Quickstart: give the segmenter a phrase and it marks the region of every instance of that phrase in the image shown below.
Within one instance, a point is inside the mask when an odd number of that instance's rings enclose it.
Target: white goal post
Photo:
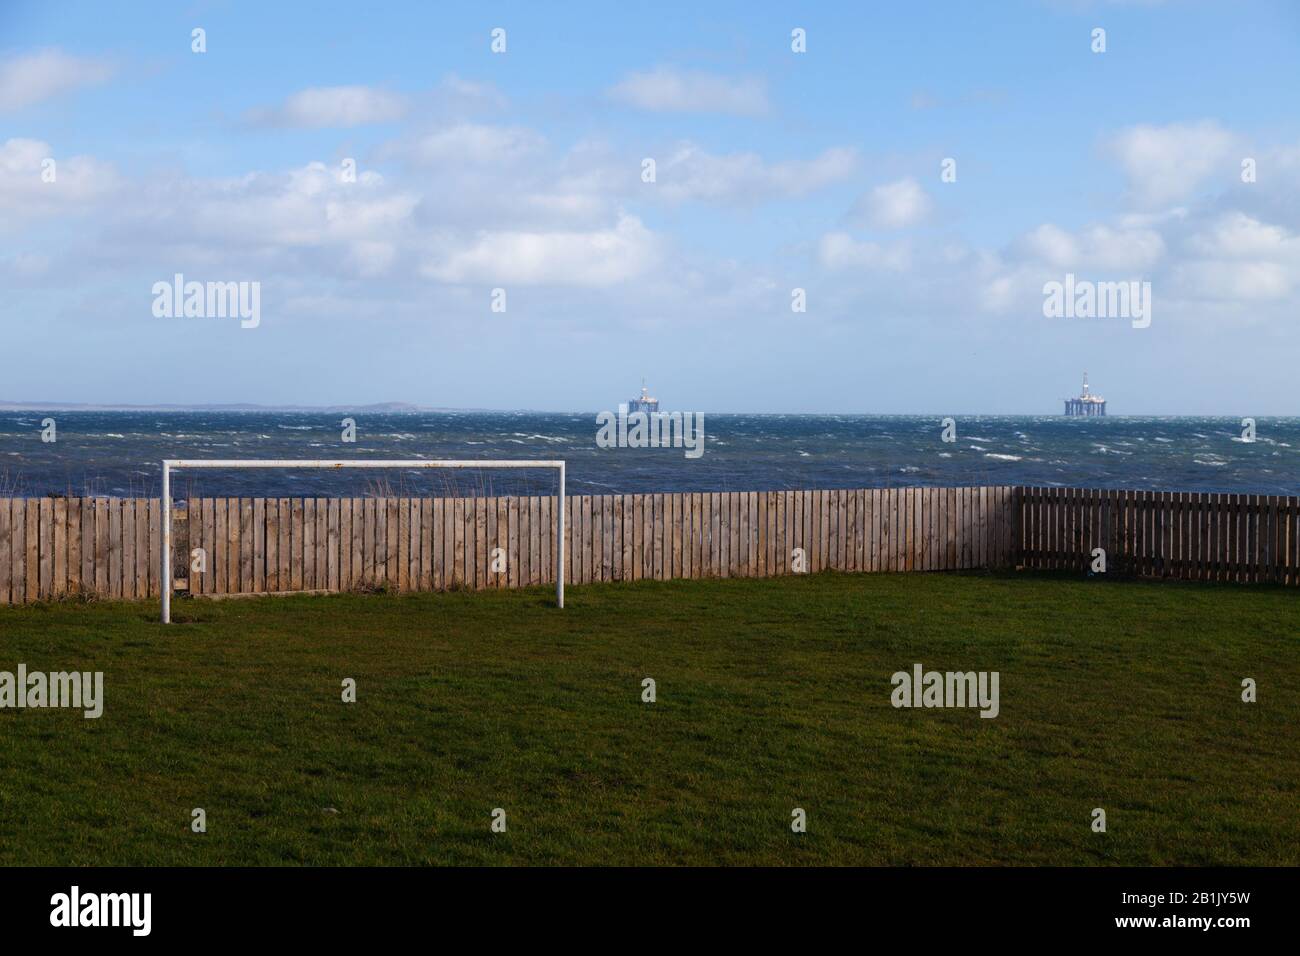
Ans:
[[[163,624],[171,623],[171,598],[174,585],[171,564],[172,550],[171,521],[172,503],[170,485],[171,471],[198,469],[458,469],[484,468],[519,469],[558,469],[559,480],[556,525],[556,598],[558,608],[564,608],[565,530],[565,462],[561,460],[285,460],[259,459],[229,460],[199,460],[169,459],[163,461],[162,479],[161,618]]]

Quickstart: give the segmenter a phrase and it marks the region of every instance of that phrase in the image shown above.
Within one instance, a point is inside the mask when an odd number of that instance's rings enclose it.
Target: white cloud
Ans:
[[[525,128],[487,125],[463,122],[432,131],[406,143],[388,146],[382,153],[386,156],[398,156],[418,165],[505,165],[538,153],[546,143],[539,134]]]
[[[818,248],[818,259],[825,268],[832,270],[864,269],[874,271],[879,270],[895,272],[905,271],[912,266],[912,249],[909,243],[885,244],[859,241],[844,232],[833,232],[822,236]]]
[[[53,48],[0,61],[0,112],[15,111],[77,88],[99,84],[111,77],[115,68],[101,60],[73,56]]]
[[[257,110],[250,113],[248,118],[254,122],[266,125],[305,128],[345,128],[398,121],[405,115],[407,108],[406,100],[399,95],[372,87],[353,85],[345,86],[307,88],[289,96],[281,106],[268,110]]]
[[[683,144],[657,167],[657,188],[668,201],[697,200],[746,203],[776,198],[799,197],[844,179],[851,174],[857,164],[857,152],[847,148],[830,148],[811,160],[792,160],[766,164],[758,154],[745,153],[720,156],[709,154],[691,144]]]
[[[1146,228],[1117,229],[1102,225],[1092,225],[1072,234],[1054,224],[1043,224],[1025,236],[1019,243],[1021,251],[1030,257],[1060,270],[1148,270],[1158,262],[1165,252],[1165,244],[1159,232]]]
[[[442,282],[538,285],[553,284],[604,286],[615,284],[640,276],[652,268],[658,258],[658,241],[635,216],[622,215],[614,228],[582,232],[505,232],[483,233],[467,248],[437,254],[424,266],[423,273]]]
[[[661,66],[649,71],[631,73],[608,91],[613,100],[638,108],[658,112],[719,113],[741,115],[760,115],[767,111],[768,103],[765,85],[761,79],[754,77],[731,77]]]
[[[435,99],[443,106],[454,106],[459,108],[496,109],[504,108],[508,102],[506,97],[494,84],[466,80],[453,73],[446,76],[441,82],[435,94]]]
[[[851,218],[877,229],[901,229],[921,222],[930,214],[933,204],[929,196],[914,178],[909,177],[878,186],[858,199],[850,213]]]
[[[1227,177],[1237,171],[1240,157],[1233,154],[1239,147],[1237,137],[1213,120],[1187,124],[1176,123],[1164,126],[1139,125],[1125,130],[1110,140],[1106,147],[1118,160],[1128,176],[1133,200],[1143,207],[1157,207],[1186,199],[1208,177],[1217,172],[1225,175],[1223,187],[1230,185],[1234,180]]]
[[[389,242],[409,219],[419,199],[415,195],[385,191],[382,176],[364,172],[355,183],[343,183],[337,170],[316,161],[283,174],[255,173],[233,181],[195,182],[187,185],[185,195],[177,196],[189,236],[210,241],[243,242],[251,246],[327,247],[335,244]],[[362,258],[373,266],[373,244]]]
[[[1210,261],[1195,261],[1179,264],[1171,273],[1171,284],[1185,299],[1227,301],[1241,304],[1284,300],[1291,297],[1299,277],[1296,270],[1274,262]]]
[[[120,178],[112,166],[87,156],[59,157],[50,144],[38,140],[15,138],[0,144],[0,224],[14,224],[35,216],[52,214],[55,210],[89,210],[89,204],[110,193],[120,185]],[[43,179],[44,163],[53,159],[53,182]]]
[[[1217,300],[1237,300],[1251,302],[1282,300],[1292,296],[1300,284],[1300,237],[1281,226],[1266,223],[1240,212],[1230,212],[1219,216],[1191,234],[1185,244],[1188,257],[1177,265],[1172,276],[1185,295]]]
[[[1208,227],[1189,237],[1188,247],[1199,255],[1222,259],[1253,258],[1290,261],[1300,265],[1300,241],[1281,226],[1266,224],[1239,211],[1223,215]]]

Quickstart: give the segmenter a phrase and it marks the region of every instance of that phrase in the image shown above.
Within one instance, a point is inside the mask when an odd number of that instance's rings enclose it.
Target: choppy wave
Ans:
[[[570,491],[627,492],[914,485],[1022,484],[1300,494],[1300,418],[1256,419],[1256,442],[1241,442],[1240,418],[1113,418],[1085,420],[1046,416],[956,418],[958,442],[944,442],[941,416],[706,415],[705,455],[688,459],[683,448],[597,449],[595,414],[469,413],[357,415],[358,442],[342,443],[338,414],[58,412],[58,442],[40,441],[42,413],[0,413],[0,487],[22,494],[156,494],[163,458],[246,457],[305,458],[565,458]],[[442,493],[456,489],[502,494],[552,491],[555,477],[547,472],[415,471],[395,474],[264,471],[183,473],[185,494],[363,494],[382,481],[396,493]]]

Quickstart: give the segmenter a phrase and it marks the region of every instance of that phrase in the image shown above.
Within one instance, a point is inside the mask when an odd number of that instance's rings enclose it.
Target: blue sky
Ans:
[[[103,5],[18,3],[0,6],[0,325],[5,354],[0,400],[337,404],[400,401],[449,406],[600,410],[628,397],[645,377],[668,407],[709,410],[965,413],[1055,412],[1084,369],[1118,414],[1292,414],[1300,296],[1300,7],[1291,3],[1103,2],[732,4],[130,4],[106,18]],[[1094,281],[1150,281],[1154,306],[1148,329],[1121,319],[1045,319],[1042,286],[1069,273]],[[179,272],[191,280],[260,282],[262,322],[154,316],[152,285]],[[807,53],[791,52],[793,28],[806,30]],[[506,30],[506,53],[491,52],[490,31]],[[791,312],[792,289],[806,290],[807,312]],[[193,28],[206,30],[207,52],[191,52]],[[956,159],[956,182],[940,181],[943,159]],[[490,311],[494,288],[506,290],[506,312]],[[1244,158],[1255,160],[1257,181],[1241,182]],[[1106,29],[1106,52],[1091,50],[1095,27]],[[339,175],[345,158],[356,160],[357,183]],[[656,181],[641,181],[643,159],[656,160]],[[42,181],[43,160],[55,159],[56,181]]]

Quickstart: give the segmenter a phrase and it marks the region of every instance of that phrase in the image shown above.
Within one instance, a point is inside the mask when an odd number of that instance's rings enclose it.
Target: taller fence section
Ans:
[[[1088,571],[1102,558],[1106,573],[1183,579],[1300,585],[1300,498],[1262,495],[1127,491],[1026,487],[1017,489],[1016,562],[1030,569]]]
[[[1003,487],[873,489],[567,496],[565,531],[565,583],[711,577],[757,577],[832,569],[851,572],[952,570],[1011,566],[1014,562],[1014,488]],[[452,498],[199,498],[177,503],[173,510],[172,559],[174,589],[200,596],[382,588],[400,591],[514,587],[555,583],[555,496]],[[110,598],[158,597],[162,542],[159,499],[0,499],[0,603],[25,603],[79,594]]]

